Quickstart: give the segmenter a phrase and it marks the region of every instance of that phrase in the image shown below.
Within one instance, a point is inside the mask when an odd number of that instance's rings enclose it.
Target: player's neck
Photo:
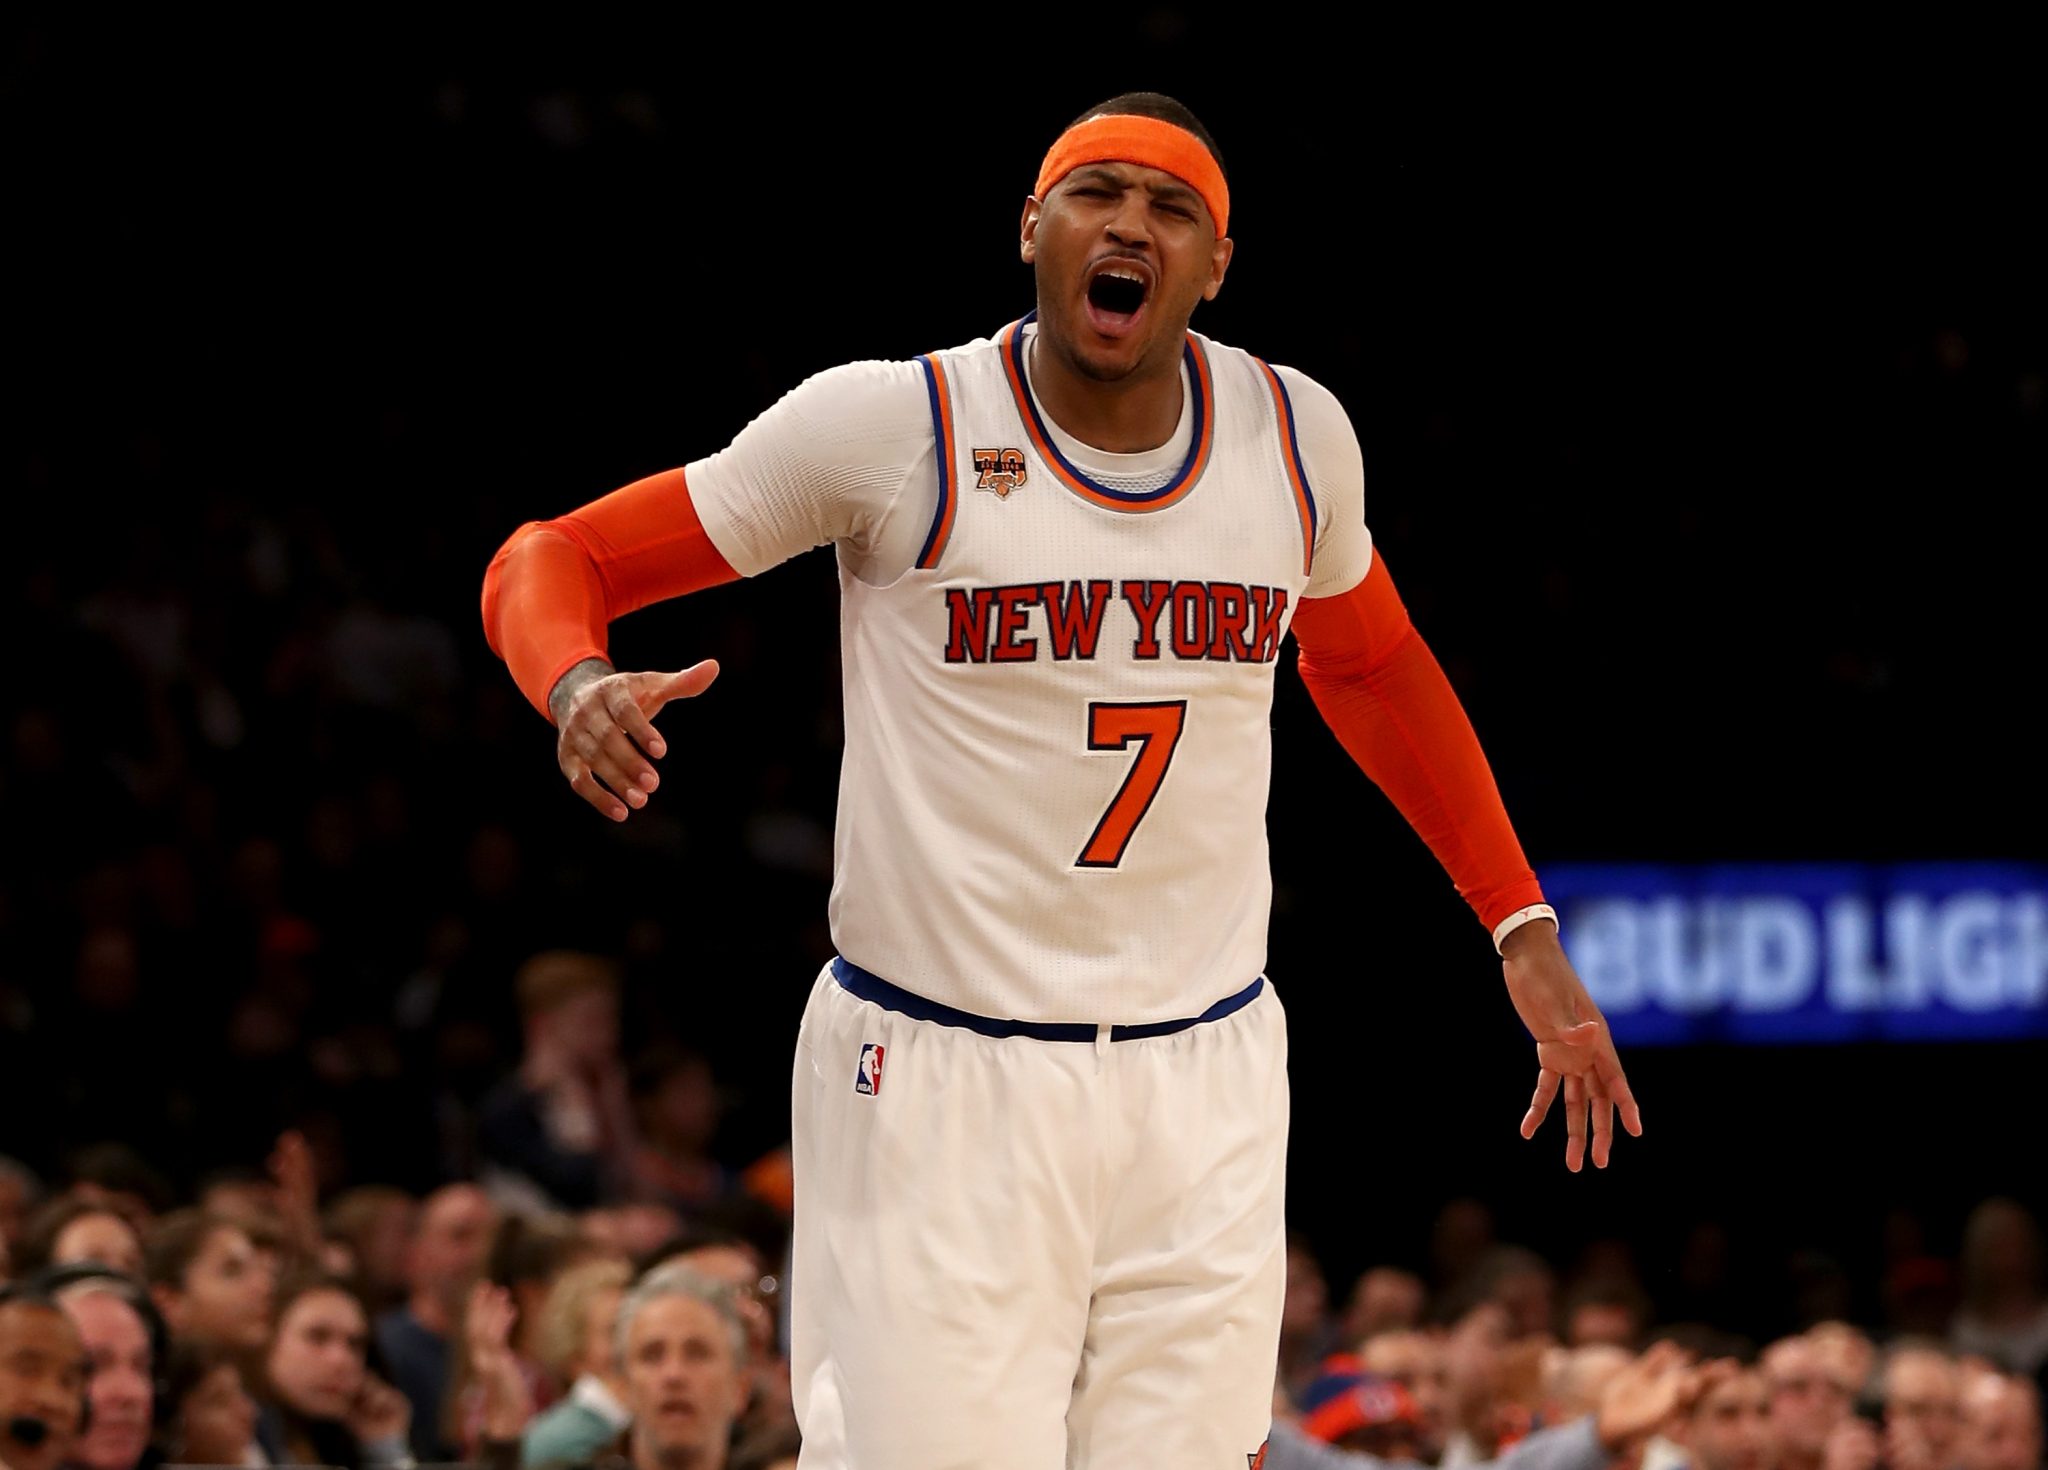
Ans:
[[[1044,412],[1068,435],[1105,453],[1138,453],[1157,448],[1171,439],[1180,421],[1183,391],[1178,352],[1157,367],[1147,364],[1119,381],[1103,381],[1084,374],[1055,347],[1044,342],[1042,331],[1033,337],[1027,354],[1030,389]]]

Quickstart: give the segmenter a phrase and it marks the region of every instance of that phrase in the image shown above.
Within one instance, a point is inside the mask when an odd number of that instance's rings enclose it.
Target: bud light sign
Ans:
[[[1559,912],[1565,950],[1621,1043],[1812,1042],[2048,1038],[2048,867],[1952,864],[1904,866],[1559,867],[1542,872],[1546,895]]]

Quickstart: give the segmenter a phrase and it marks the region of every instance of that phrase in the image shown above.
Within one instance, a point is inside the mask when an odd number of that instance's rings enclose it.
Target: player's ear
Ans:
[[[1034,196],[1029,196],[1025,202],[1020,223],[1020,257],[1024,263],[1032,263],[1035,258],[1035,236],[1042,209],[1042,202]]]
[[[1219,293],[1234,252],[1234,243],[1228,236],[1217,240],[1212,250],[1211,273],[1202,293],[1205,300],[1214,300]]]

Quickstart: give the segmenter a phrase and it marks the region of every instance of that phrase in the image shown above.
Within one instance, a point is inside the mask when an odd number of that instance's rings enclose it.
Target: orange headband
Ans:
[[[1222,171],[1204,144],[1193,133],[1163,120],[1137,115],[1099,115],[1073,126],[1055,142],[1043,162],[1033,194],[1040,199],[1074,168],[1094,162],[1121,161],[1156,168],[1185,181],[1200,195],[1210,211],[1219,239],[1227,233],[1229,195]]]

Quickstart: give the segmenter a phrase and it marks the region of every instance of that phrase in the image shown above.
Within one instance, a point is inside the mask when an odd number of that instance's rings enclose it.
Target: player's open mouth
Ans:
[[[1126,259],[1110,259],[1093,268],[1087,284],[1085,299],[1089,323],[1104,336],[1119,337],[1130,332],[1141,315],[1150,293],[1152,273],[1144,267]]]

